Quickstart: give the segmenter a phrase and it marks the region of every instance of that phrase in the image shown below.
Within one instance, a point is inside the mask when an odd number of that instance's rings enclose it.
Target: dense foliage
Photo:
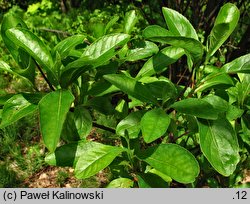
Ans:
[[[92,5],[92,10],[85,10],[82,15],[76,16],[74,7],[81,5],[80,1],[61,1],[60,5],[48,0],[44,0],[28,5],[26,13],[18,7],[12,7],[2,18],[1,35],[4,45],[3,51],[11,54],[13,58],[1,56],[0,69],[6,74],[11,74],[20,79],[26,84],[25,90],[12,93],[2,90],[0,100],[0,128],[4,129],[25,116],[38,112],[41,134],[48,152],[44,161],[50,165],[72,166],[76,177],[80,179],[91,177],[108,166],[112,175],[112,180],[107,187],[168,187],[175,186],[200,187],[206,185],[213,187],[239,187],[244,169],[249,169],[250,128],[250,55],[244,45],[239,53],[231,48],[241,44],[248,29],[240,19],[244,18],[235,4],[227,3],[221,7],[215,8],[213,12],[219,11],[217,15],[206,18],[206,13],[210,4],[206,5],[207,1],[197,1],[197,6],[204,12],[196,13],[195,5],[189,1],[176,8],[162,7],[162,14],[153,19],[153,13],[159,11],[154,7],[150,8],[150,1],[135,1],[119,5],[120,1],[112,1],[113,6],[104,1]],[[89,136],[93,126],[110,132],[109,139],[90,140]],[[42,78],[46,88],[38,87]],[[99,6],[106,6],[103,11],[95,9]],[[244,31],[236,31],[239,24]],[[160,1],[170,5],[170,1]],[[75,19],[66,17],[75,15]],[[242,5],[250,6],[243,1]],[[194,19],[192,24],[188,19]],[[187,18],[180,13],[187,14]]]

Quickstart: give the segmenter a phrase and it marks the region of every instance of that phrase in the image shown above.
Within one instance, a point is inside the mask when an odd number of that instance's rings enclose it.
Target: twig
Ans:
[[[40,72],[47,83],[52,91],[55,91],[55,89],[50,82],[43,71],[42,70],[38,63],[34,60],[37,67]]]
[[[50,32],[64,35],[65,36],[72,36],[72,34],[66,31],[57,30],[53,29],[45,28],[36,28],[39,30]]]
[[[99,128],[110,132],[114,134],[116,133],[115,129],[102,125],[98,124],[94,122],[93,123],[92,122],[93,126]]]

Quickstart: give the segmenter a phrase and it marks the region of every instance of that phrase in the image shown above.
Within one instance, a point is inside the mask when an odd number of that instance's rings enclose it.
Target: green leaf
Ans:
[[[221,97],[214,95],[209,95],[202,99],[204,101],[206,101],[211,104],[216,111],[223,113],[223,112],[226,113],[228,111],[229,107],[229,106],[228,102],[221,98]]]
[[[104,75],[103,77],[112,84],[114,85],[121,90],[131,96],[144,102],[152,102],[155,104],[157,104],[157,100],[148,92],[148,90],[143,84],[139,82],[135,79],[131,77],[129,77],[123,74],[111,74],[107,75]]]
[[[106,35],[100,38],[92,44],[86,48],[84,52],[81,57],[86,57],[93,61],[95,67],[99,66],[103,64],[109,60],[113,57],[114,57],[116,53],[116,49],[120,47],[118,46],[122,46],[127,43],[130,37],[128,34],[121,34],[117,33],[119,34],[112,34]]]
[[[205,100],[200,99],[196,98],[188,98],[174,103],[174,104],[170,106],[179,112],[186,114],[195,116],[199,118],[209,119],[214,120],[218,118],[218,113],[219,115],[220,111],[216,110],[212,105]]]
[[[130,139],[134,139],[138,137],[139,136],[140,128],[140,122],[142,117],[144,113],[144,111],[136,111],[131,113],[125,118],[119,122],[116,128],[116,134],[121,136],[126,137],[126,135],[127,133]]]
[[[30,56],[25,50],[21,49],[19,45],[14,43],[13,42],[6,34],[6,31],[11,28],[20,27],[27,29],[27,25],[24,23],[20,17],[16,15],[12,12],[7,12],[9,13],[5,14],[2,22],[1,31],[2,38],[5,44],[5,45],[13,57],[20,67],[22,69],[16,69],[14,72],[18,74],[24,78],[29,80],[30,84],[34,85],[35,75],[35,64],[33,60]]]
[[[244,132],[240,135],[244,143],[248,144],[250,147],[250,114],[248,113],[246,113],[241,119],[242,132]]]
[[[199,84],[195,91],[195,93],[200,91],[201,92],[205,90],[214,88],[223,89],[229,88],[229,87],[234,85],[234,83],[230,76],[228,74],[224,73],[211,73],[202,80]]]
[[[12,28],[8,30],[7,29],[6,33],[9,39],[10,39],[15,43],[21,47],[35,59],[38,63],[40,65],[45,69],[52,84],[57,85],[58,85],[58,82],[55,74],[53,71],[53,62],[52,58],[48,49],[40,39],[31,32],[28,30],[20,28]]]
[[[157,170],[169,176],[178,182],[183,183],[190,183],[194,182],[199,173],[199,166],[197,161],[195,158],[189,151],[182,147],[178,145],[174,144],[161,144],[158,146],[150,148],[144,153],[143,160],[153,167]]]
[[[62,60],[63,59],[65,58],[69,55],[70,51],[78,45],[82,43],[86,37],[87,36],[83,35],[77,34],[79,35],[74,35],[65,39],[57,44],[53,49],[52,53],[53,53],[54,56],[57,51],[60,55]]]
[[[154,141],[165,134],[170,123],[170,118],[163,110],[159,108],[154,108],[156,109],[151,110],[144,114],[144,115],[141,120],[140,127],[141,125],[142,134],[143,138],[146,143],[150,143]]]
[[[195,62],[196,62],[202,58],[203,54],[203,45],[197,40],[189,37],[177,36],[173,36],[172,34],[168,34],[166,33],[165,35],[157,33],[157,31],[154,32],[153,28],[150,26],[143,31],[143,36],[147,39],[157,42],[164,43],[177,47],[182,48],[191,55],[194,61]]]
[[[88,110],[80,106],[79,106],[75,108],[74,113],[74,119],[76,127],[77,130],[80,137],[81,138],[86,138],[88,136],[92,129],[92,118]]]
[[[229,121],[223,118],[219,118],[213,121],[205,120],[199,120],[200,145],[202,152],[215,170],[224,176],[228,176],[232,174],[235,170],[236,166],[240,159],[239,152],[239,148],[237,139],[236,134],[234,130]]]
[[[17,94],[12,97],[5,102],[2,113],[2,123],[0,124],[0,128],[3,128],[11,124],[28,115],[34,113],[37,109],[37,105],[31,103],[21,94]]]
[[[169,36],[174,35],[171,32],[164,28],[160,26],[156,25],[151,25],[147,27],[143,30],[143,36],[146,38],[156,37]]]
[[[60,138],[60,137],[64,122],[66,118],[67,114],[74,99],[74,96],[70,93],[72,92],[68,91],[58,90],[59,91],[52,92],[48,94],[44,97],[42,99],[39,103],[40,123],[40,126],[42,134],[43,140],[47,148],[52,152],[55,150]]]
[[[107,24],[105,27],[104,34],[107,34],[111,27],[112,28],[114,26],[119,19],[119,17],[120,16],[116,15],[115,16],[111,18],[111,19]]]
[[[46,163],[50,165],[56,166],[60,166],[64,167],[68,166],[71,167],[75,166],[76,162],[78,161],[79,157],[83,156],[88,148],[92,145],[92,142],[80,141],[76,142],[74,142],[58,147],[55,151],[50,153],[46,155],[45,160]]]
[[[89,178],[108,166],[120,153],[124,151],[124,149],[120,147],[110,146],[95,142],[91,142],[86,149],[84,155],[79,158],[76,164],[75,169],[75,176],[79,179]]]
[[[238,9],[235,5],[231,3],[228,3],[221,7],[221,8],[215,20],[214,26],[208,38],[207,45],[208,43],[208,51],[206,57],[207,62],[211,56],[218,50],[220,46],[224,43],[234,30],[237,25],[240,15],[240,13]]]
[[[108,96],[100,96],[92,98],[83,105],[91,107],[95,109],[101,113],[102,113],[106,115],[110,115],[114,114],[114,108],[111,103],[111,101]]]
[[[88,92],[89,95],[98,96],[102,96],[107,94],[110,93],[119,91],[119,89],[113,85],[106,81],[102,80],[103,81],[98,81],[93,83],[91,86],[90,90]]]
[[[136,11],[134,10],[130,10],[132,11],[126,12],[124,20],[124,33],[130,34],[138,20],[138,17],[136,15]]]
[[[33,84],[31,80],[25,77],[21,74],[20,74],[14,70],[12,70],[10,66],[6,63],[5,62],[0,60],[0,70],[6,71],[7,72],[11,74],[19,77],[24,80],[31,86],[33,86]]]
[[[132,49],[129,49],[125,58],[126,61],[135,61],[143,59],[151,56],[159,51],[158,46],[154,43],[147,41],[141,41],[138,43],[136,43]]]
[[[188,37],[198,40],[198,37],[196,32],[192,25],[188,20],[188,19],[181,14],[174,10],[169,8],[163,7],[162,10],[165,20],[170,31],[171,32],[175,35],[177,36],[181,36]]]
[[[167,182],[162,179],[162,178],[155,174],[151,173],[139,173],[141,174],[137,174],[136,176],[138,180],[138,184],[139,188],[168,188],[169,186]]]
[[[138,78],[146,76],[150,76],[156,73],[158,73],[164,71],[169,67],[167,66],[174,63],[185,53],[184,49],[176,47],[170,46],[163,49],[158,53],[149,59],[143,66],[137,75],[136,78]]]
[[[239,73],[250,73],[250,54],[246,54],[228,63],[221,67],[221,71],[223,71],[230,74]]]
[[[129,188],[133,187],[134,183],[134,181],[130,179],[126,178],[120,178],[113,180],[105,187],[108,188]]]
[[[65,119],[61,133],[61,136],[60,136],[64,141],[68,142],[72,142],[80,140],[80,137],[77,130],[74,119],[74,113],[73,113],[69,111],[67,114],[66,119]]]
[[[12,42],[12,40],[7,37],[6,32],[8,29],[16,27],[22,27],[27,29],[27,26],[21,18],[12,12],[9,12],[4,15],[4,16],[1,27],[1,35],[6,47],[7,47],[11,54],[17,63],[18,61],[19,63],[19,53],[18,49],[19,45]]]

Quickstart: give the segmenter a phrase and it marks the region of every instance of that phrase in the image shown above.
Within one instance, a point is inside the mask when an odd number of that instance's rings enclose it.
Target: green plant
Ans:
[[[217,68],[210,59],[236,28],[240,13],[234,4],[228,3],[221,8],[205,47],[199,40],[196,31],[187,19],[177,11],[164,7],[162,10],[168,29],[155,25],[148,26],[143,32],[143,39],[138,36],[131,38],[131,33],[137,19],[133,10],[125,20],[123,33],[115,33],[104,35],[89,45],[86,35],[74,35],[60,42],[50,51],[42,41],[30,31],[22,20],[11,13],[6,14],[3,20],[1,34],[6,46],[21,68],[14,71],[6,62],[0,62],[0,68],[25,79],[32,86],[33,92],[2,96],[1,129],[25,116],[38,111],[40,118],[40,127],[44,143],[49,152],[45,159],[48,164],[62,166],[73,166],[76,177],[82,179],[91,177],[106,167],[110,168],[113,178],[108,187],[169,187],[175,182],[181,183],[187,186],[200,186],[206,184],[213,186],[235,186],[237,183],[235,179],[242,169],[247,167],[247,159],[249,155],[250,109],[250,98],[249,53]],[[87,137],[93,125],[117,135],[117,141],[112,145],[94,141],[88,141]],[[165,76],[166,68],[185,55],[187,60],[187,67],[179,81],[175,83]],[[48,93],[38,92],[34,82],[36,67],[52,90]],[[113,128],[97,123],[96,112],[109,116],[117,121]],[[127,67],[144,59],[148,59],[139,71]],[[223,176],[224,182],[217,183],[210,178],[215,174]],[[228,176],[232,182],[225,180]],[[186,82],[181,81],[187,76]]]

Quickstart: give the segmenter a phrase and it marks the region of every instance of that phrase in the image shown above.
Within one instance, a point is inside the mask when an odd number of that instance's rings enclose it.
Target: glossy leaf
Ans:
[[[92,59],[95,67],[99,66],[103,64],[109,60],[113,57],[114,57],[116,53],[116,49],[120,47],[118,46],[122,46],[128,42],[130,36],[127,34],[108,34],[110,35],[106,35],[100,38],[92,44],[86,48],[83,54],[82,53],[82,57],[88,57],[91,61]]]
[[[57,51],[59,53],[62,59],[63,59],[68,56],[68,55],[70,52],[70,50],[74,48],[78,45],[82,43],[83,43],[83,42],[86,37],[85,35],[80,35],[80,34],[78,35],[74,35],[65,39],[57,44],[54,48],[53,51],[54,55]]]
[[[229,87],[234,85],[234,83],[230,76],[228,74],[224,73],[212,73],[205,77],[200,83],[195,91],[196,92],[201,91],[201,92],[208,89],[215,88],[224,89],[229,88]]]
[[[165,134],[170,123],[170,118],[162,109],[158,108],[156,108],[145,113],[141,120],[140,127],[141,125],[142,134],[143,138],[146,143],[150,143],[154,141]]]
[[[9,39],[10,39],[21,47],[28,53],[45,69],[47,73],[49,78],[54,85],[57,85],[58,83],[56,76],[52,69],[53,65],[53,61],[49,51],[48,49],[40,39],[31,32],[28,30],[20,28],[12,28],[8,30],[7,29],[6,33]]]
[[[17,94],[12,97],[5,102],[2,113],[2,121],[0,125],[0,128],[3,128],[11,124],[28,115],[34,113],[37,109],[37,105],[31,103],[21,94]]]
[[[223,66],[222,65],[221,71],[223,71],[230,74],[239,73],[250,73],[250,54],[246,54],[228,63]]]
[[[136,111],[131,113],[125,118],[119,122],[116,128],[116,134],[121,136],[126,137],[126,135],[127,133],[130,139],[134,139],[138,137],[139,136],[140,128],[140,122],[142,117],[144,113],[143,111]]]
[[[134,27],[138,20],[138,17],[136,15],[136,11],[134,10],[132,10],[130,11],[125,14],[124,23],[124,33],[130,34],[132,31]]]
[[[210,119],[214,120],[217,119],[219,113],[211,104],[204,100],[195,98],[188,98],[174,103],[171,107],[178,111],[178,112],[186,114],[195,116],[199,118]]]
[[[162,179],[162,178],[155,174],[151,173],[139,173],[141,174],[137,174],[136,176],[138,180],[138,184],[139,188],[168,188],[169,186],[167,182]]]
[[[231,3],[228,3],[221,7],[221,8],[215,20],[214,26],[208,38],[208,51],[206,56],[206,60],[208,60],[219,48],[227,39],[231,34],[234,30],[237,25],[240,15],[240,13],[238,9],[235,5]]]
[[[239,152],[239,148],[237,139],[236,134],[234,130],[229,121],[223,118],[219,118],[213,121],[205,120],[199,120],[200,145],[203,153],[209,162],[213,167],[217,171],[224,176],[228,176],[232,174],[235,170],[236,166],[240,159]]]
[[[134,181],[130,179],[126,178],[120,178],[113,180],[105,187],[108,188],[129,188],[133,187],[134,183]]]
[[[156,147],[149,148],[144,154],[143,160],[149,164],[151,166],[157,170],[169,176],[178,182],[183,183],[190,183],[194,182],[199,173],[199,167],[198,163],[195,158],[189,151],[178,145],[174,144],[162,144]]]
[[[159,50],[157,45],[149,41],[143,41],[145,42],[140,41],[142,42],[136,43],[136,44],[133,48],[128,50],[127,55],[125,59],[127,60],[125,61],[135,61],[146,58],[152,56],[152,55],[157,53]]]
[[[164,17],[170,32],[177,36],[181,36],[188,37],[198,40],[198,37],[196,32],[192,25],[188,20],[188,19],[178,12],[174,10],[169,8],[163,7],[162,9],[163,15]]]
[[[170,46],[163,49],[158,53],[149,59],[143,66],[139,72],[136,77],[138,78],[146,76],[150,76],[156,73],[158,73],[164,71],[169,67],[167,66],[174,63],[185,53],[184,49],[171,46]]]
[[[171,32],[164,28],[160,26],[156,25],[151,25],[147,27],[143,30],[143,35],[145,38],[158,37],[169,36],[174,35]]]
[[[188,37],[179,36],[175,36],[171,34],[167,34],[167,32],[165,35],[157,32],[157,30],[154,31],[154,28],[150,26],[143,31],[143,36],[147,39],[157,42],[165,43],[176,47],[182,48],[191,55],[194,61],[195,62],[196,62],[202,58],[203,54],[203,46],[198,40]]]
[[[112,74],[108,75],[104,75],[103,77],[112,84],[114,85],[121,90],[131,96],[140,100],[144,102],[152,102],[156,104],[157,104],[157,100],[149,93],[147,88],[142,84],[135,79],[131,77],[129,77],[123,74]]]
[[[40,126],[42,134],[43,140],[47,148],[52,152],[55,150],[60,138],[61,133],[66,116],[74,99],[74,96],[70,93],[72,92],[68,91],[58,90],[59,91],[52,92],[46,95],[39,103],[39,104]]]
[[[94,175],[100,171],[101,170],[107,167],[120,153],[124,151],[124,149],[120,147],[110,146],[95,142],[91,142],[86,149],[84,155],[78,159],[78,160],[75,167],[75,176],[80,179],[88,178]]]

